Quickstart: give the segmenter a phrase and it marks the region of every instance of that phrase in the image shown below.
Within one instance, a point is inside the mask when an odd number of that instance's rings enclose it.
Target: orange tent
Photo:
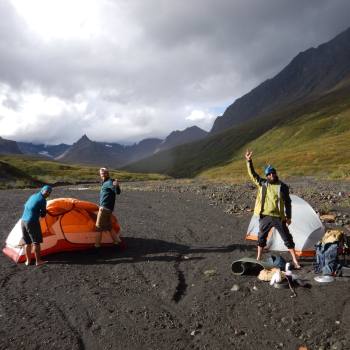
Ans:
[[[58,198],[47,202],[47,217],[39,219],[43,235],[43,242],[41,245],[41,252],[42,256],[58,252],[78,250],[93,248],[97,232],[95,226],[98,209],[97,205],[93,203],[72,198]],[[24,247],[24,242],[22,238],[21,223],[20,219],[14,227],[7,238],[5,247],[3,250],[4,254],[8,256],[16,262],[25,262]],[[116,217],[112,214],[112,227],[118,235],[120,232],[120,227]],[[102,246],[112,245],[112,238],[108,235],[102,235]]]

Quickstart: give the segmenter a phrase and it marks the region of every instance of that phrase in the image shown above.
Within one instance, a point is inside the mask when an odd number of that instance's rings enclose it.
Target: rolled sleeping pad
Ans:
[[[263,260],[259,260],[259,261],[254,258],[246,257],[240,259],[233,262],[232,262],[231,266],[232,272],[236,275],[253,274],[257,274],[263,269],[271,269],[275,266],[270,263],[270,262]]]

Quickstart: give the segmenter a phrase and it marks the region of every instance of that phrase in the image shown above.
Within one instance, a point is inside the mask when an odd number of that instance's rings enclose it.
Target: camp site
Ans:
[[[281,282],[278,289],[270,284],[270,280],[259,280],[260,269],[252,263],[245,273],[232,269],[232,263],[247,257],[254,261],[256,256],[256,241],[247,239],[248,232],[252,237],[252,209],[254,205],[255,188],[244,185],[209,185],[168,181],[146,183],[125,183],[116,214],[125,246],[116,248],[108,242],[97,251],[91,242],[81,241],[94,233],[91,221],[96,210],[96,199],[99,189],[89,186],[55,187],[47,206],[55,216],[46,216],[53,234],[43,238],[55,241],[55,251],[43,257],[49,262],[43,267],[27,267],[21,262],[16,263],[6,254],[1,255],[2,292],[1,297],[1,318],[2,330],[12,341],[6,344],[3,337],[1,345],[14,344],[19,347],[29,339],[34,344],[52,344],[59,349],[100,348],[138,348],[147,343],[149,348],[184,348],[191,344],[199,344],[198,347],[221,348],[237,344],[253,349],[256,343],[263,348],[275,347],[293,349],[302,346],[318,348],[323,344],[347,344],[349,340],[347,333],[349,277],[334,276],[332,282],[318,282],[314,279],[324,274],[314,272],[316,258],[304,244],[317,228],[326,230],[316,234],[313,242],[334,226],[345,230],[349,219],[349,212],[345,205],[349,198],[349,187],[332,183],[309,182],[306,189],[299,183],[291,184],[296,201],[311,217],[301,242],[300,251],[305,246],[307,253],[299,259],[303,269],[291,272],[300,280],[293,285],[296,298],[285,282]],[[22,211],[23,202],[36,189],[20,190],[2,191],[1,210],[1,230],[4,243],[15,228]],[[331,200],[339,209],[331,214],[336,222],[328,223],[321,220],[325,205]],[[265,256],[279,256],[290,262],[290,258],[282,245]],[[26,333],[27,324],[40,326],[40,332]],[[79,216],[79,225],[74,225],[74,216]],[[122,343],[118,335],[122,329],[124,334]],[[296,217],[293,226],[298,230],[298,222]],[[58,246],[57,237],[65,237]],[[344,256],[339,254],[339,262],[343,262]],[[276,268],[270,264],[268,270]],[[325,332],[325,318],[328,324]]]
[[[0,350],[350,350],[350,0],[178,0],[0,0]]]

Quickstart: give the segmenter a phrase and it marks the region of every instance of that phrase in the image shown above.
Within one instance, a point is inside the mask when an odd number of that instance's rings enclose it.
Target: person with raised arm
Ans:
[[[253,165],[252,156],[253,152],[247,149],[245,156],[249,176],[258,189],[254,212],[259,218],[259,228],[257,254],[257,260],[261,260],[263,250],[266,245],[269,232],[273,227],[278,231],[284,243],[292,257],[294,269],[301,269],[296,256],[295,245],[293,239],[288,227],[291,223],[292,216],[291,199],[289,193],[289,188],[286,184],[279,180],[276,169],[271,164],[265,167],[265,178],[260,177],[255,171]]]

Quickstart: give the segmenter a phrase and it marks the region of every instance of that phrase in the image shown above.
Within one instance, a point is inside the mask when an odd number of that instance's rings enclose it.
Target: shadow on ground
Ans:
[[[110,264],[135,263],[146,261],[155,261],[172,262],[179,259],[179,255],[182,256],[193,254],[226,253],[231,253],[235,251],[246,252],[255,251],[255,246],[242,244],[233,244],[225,246],[193,246],[156,239],[152,239],[124,237],[125,248],[117,247],[103,247],[99,249],[93,249],[82,251],[62,252],[46,257],[49,263],[58,264],[75,264],[79,265],[98,264]],[[199,260],[205,257],[187,257],[186,260]]]

